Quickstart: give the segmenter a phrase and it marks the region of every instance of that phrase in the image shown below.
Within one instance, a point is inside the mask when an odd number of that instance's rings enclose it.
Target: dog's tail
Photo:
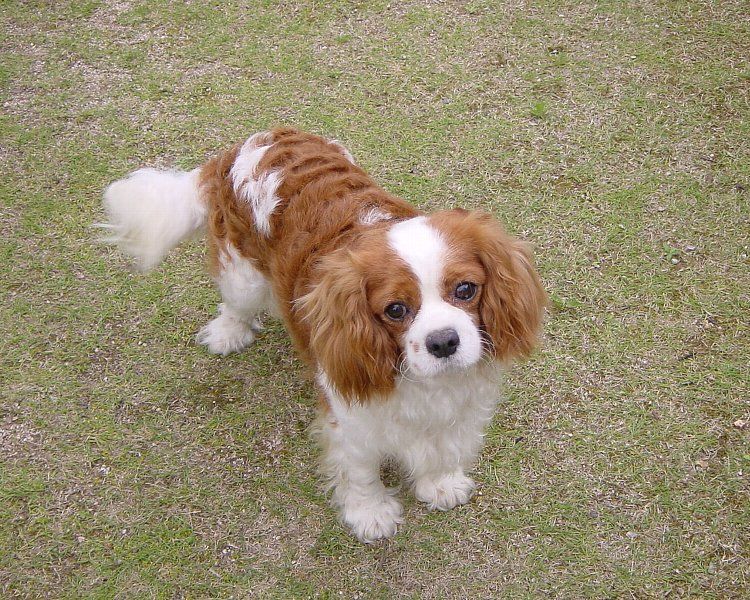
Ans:
[[[126,253],[134,259],[138,268],[147,271],[158,265],[170,251],[182,241],[202,230],[207,218],[207,209],[200,196],[199,187],[200,167],[189,172],[175,171],[162,171],[150,168],[142,168],[108,186],[104,193],[103,203],[108,219],[108,223],[98,225],[110,231],[110,236],[103,241],[117,244]]]

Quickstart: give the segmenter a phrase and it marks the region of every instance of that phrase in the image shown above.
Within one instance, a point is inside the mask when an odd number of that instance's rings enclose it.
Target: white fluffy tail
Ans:
[[[200,168],[189,172],[173,171],[161,171],[150,168],[142,168],[113,183],[105,190],[103,203],[110,223],[100,225],[112,232],[105,241],[118,244],[123,251],[135,259],[137,266],[146,272],[160,263],[169,251],[182,241],[198,232],[205,224],[207,212],[199,193],[198,179]]]

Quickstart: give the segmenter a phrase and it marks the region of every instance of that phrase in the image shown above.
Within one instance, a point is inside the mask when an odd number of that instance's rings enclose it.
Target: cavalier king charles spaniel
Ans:
[[[141,169],[110,185],[103,196],[112,242],[116,243],[145,270],[154,267],[182,240],[200,231],[207,237],[210,271],[222,297],[217,316],[201,329],[196,340],[220,356],[239,351],[252,343],[259,328],[258,313],[267,310],[281,318],[313,375],[321,398],[316,430],[323,449],[323,471],[343,521],[363,543],[393,536],[402,520],[402,505],[380,479],[381,462],[389,458],[401,466],[416,497],[432,509],[447,510],[469,502],[476,485],[467,475],[480,449],[484,432],[498,403],[501,370],[511,359],[528,355],[538,339],[546,298],[526,245],[512,237],[489,214],[458,209],[425,214],[378,186],[340,143],[288,127],[256,134],[190,172]]]

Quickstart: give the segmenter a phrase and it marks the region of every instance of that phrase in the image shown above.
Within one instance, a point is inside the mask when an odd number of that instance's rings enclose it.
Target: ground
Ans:
[[[0,594],[4,597],[113,597],[638,598],[655,597],[737,598],[750,596],[750,264],[750,111],[749,18],[745,1],[622,1],[227,2],[101,1],[61,2],[8,0],[2,4],[0,196]],[[101,191],[109,182],[142,165],[192,167],[227,145],[280,122],[340,139],[381,184],[425,209],[459,206],[488,209],[533,246],[551,302],[543,348],[509,374],[502,403],[474,473],[481,491],[469,505],[447,513],[429,512],[411,498],[406,504],[406,522],[394,540],[367,547],[356,542],[338,523],[315,473],[317,452],[306,431],[314,416],[315,393],[280,324],[270,320],[253,349],[221,360],[194,344],[194,334],[214,312],[218,298],[203,270],[204,250],[199,242],[188,244],[150,275],[134,274],[117,251],[96,243],[91,224],[102,219]]]

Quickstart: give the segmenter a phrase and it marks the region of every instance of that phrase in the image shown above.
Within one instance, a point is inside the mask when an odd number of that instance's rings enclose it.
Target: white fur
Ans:
[[[267,279],[255,268],[250,260],[243,258],[234,246],[228,244],[220,256],[220,271],[215,280],[223,299],[218,308],[218,316],[205,325],[197,335],[197,341],[207,347],[210,352],[222,355],[238,352],[252,343],[255,338],[255,332],[261,328],[257,316],[263,310],[271,308],[274,303]]]
[[[375,223],[390,219],[393,217],[390,214],[377,207],[372,207],[367,210],[363,212],[360,216],[359,222],[364,225],[371,225]]]
[[[329,140],[329,143],[337,148],[340,152],[347,160],[353,164],[356,164],[352,154],[342,143],[335,139],[333,140]]]
[[[250,136],[244,143],[240,150],[230,171],[233,179],[235,193],[238,195],[240,190],[247,180],[254,178],[256,169],[264,154],[271,144],[265,143],[270,140],[270,136],[268,132],[259,132]]]
[[[467,312],[443,299],[443,278],[444,258],[448,255],[449,249],[437,230],[429,226],[426,217],[416,217],[396,224],[388,232],[388,243],[408,265],[418,279],[422,301],[417,314],[407,332],[404,341],[407,374],[420,378],[445,372],[465,369],[477,363],[482,357],[482,337],[477,325]],[[430,333],[451,327],[458,333],[460,342],[455,354],[446,358],[437,358],[426,350],[426,338]]]
[[[168,252],[182,241],[198,232],[204,225],[206,218],[206,208],[200,197],[198,182],[200,168],[189,172],[173,171],[161,171],[151,168],[142,168],[111,184],[104,192],[104,206],[110,223],[101,226],[111,231],[111,236],[105,240],[118,244],[123,251],[134,258],[138,267],[144,271],[152,268],[161,262]]]
[[[394,458],[406,472],[417,498],[434,509],[447,510],[469,501],[475,486],[465,473],[473,464],[481,445],[485,428],[491,419],[499,397],[499,370],[495,366],[481,363],[463,372],[440,375],[419,381],[399,378],[395,391],[388,399],[363,404],[346,402],[330,384],[324,372],[319,374],[318,381],[326,395],[331,410],[318,420],[318,431],[324,451],[323,470],[333,489],[333,502],[340,509],[342,519],[363,543],[393,536],[401,519],[401,506],[380,480],[379,469],[384,458]]]
[[[239,152],[230,171],[233,182],[233,188],[236,195],[251,204],[256,228],[266,237],[271,236],[271,228],[270,219],[280,199],[276,193],[281,182],[280,174],[274,171],[257,174],[257,167],[271,144],[264,144],[268,139],[268,134],[264,132],[255,134],[246,140]]]

